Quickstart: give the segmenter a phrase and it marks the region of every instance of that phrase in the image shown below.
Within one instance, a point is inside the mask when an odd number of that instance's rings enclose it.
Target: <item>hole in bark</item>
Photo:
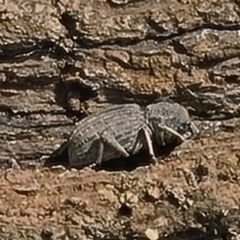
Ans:
[[[233,75],[229,76],[226,76],[225,78],[225,82],[228,83],[239,83],[239,76],[237,75]]]
[[[121,216],[131,217],[132,215],[132,209],[125,204],[122,204],[118,211],[118,215]]]
[[[198,177],[198,181],[201,182],[205,176],[207,176],[209,173],[208,167],[205,166],[201,164],[200,164],[196,167],[195,172],[196,176]]]
[[[42,228],[42,231],[40,235],[42,239],[43,240],[49,240],[53,239],[54,232],[53,234],[52,229],[48,228],[44,228],[43,230]]]
[[[93,90],[89,87],[82,86],[76,83],[71,83],[67,84],[63,82],[60,82],[55,85],[55,91],[54,89],[55,95],[55,99],[58,105],[62,106],[66,111],[66,115],[69,117],[73,117],[71,116],[77,117],[77,121],[83,118],[84,117],[87,110],[84,107],[83,103],[87,100],[95,97],[97,92]],[[79,109],[75,109],[74,106],[71,106],[71,100],[78,101],[80,102],[77,104],[77,108],[79,104]]]
[[[74,31],[76,28],[76,21],[69,13],[65,12],[61,15],[60,22],[61,24],[65,26],[68,30]]]

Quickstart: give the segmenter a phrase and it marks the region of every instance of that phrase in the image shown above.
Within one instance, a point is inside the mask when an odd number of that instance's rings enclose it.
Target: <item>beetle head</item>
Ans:
[[[191,121],[188,111],[182,106],[176,103],[160,102],[155,104],[149,105],[147,109],[149,125],[152,130],[154,136],[159,144],[164,145],[172,142],[177,139],[181,139],[178,137],[181,135],[183,140],[191,137],[198,132],[197,128]],[[168,131],[162,130],[164,126],[173,131]],[[175,132],[177,134],[172,134]]]

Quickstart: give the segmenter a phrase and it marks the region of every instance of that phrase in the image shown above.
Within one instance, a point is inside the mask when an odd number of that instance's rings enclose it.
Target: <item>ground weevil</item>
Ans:
[[[153,145],[154,140],[159,147],[177,140],[178,144],[180,144],[193,133],[197,131],[196,127],[191,121],[187,110],[182,106],[177,103],[159,102],[143,107],[136,104],[126,104],[110,106],[99,112],[88,116],[77,123],[76,127],[68,142],[68,150],[69,162],[71,167],[78,167],[101,163],[113,159],[121,157],[128,157],[138,152],[142,149],[147,149],[151,160],[156,160]]]

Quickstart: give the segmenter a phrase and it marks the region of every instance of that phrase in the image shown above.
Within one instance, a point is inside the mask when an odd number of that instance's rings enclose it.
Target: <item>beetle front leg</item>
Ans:
[[[145,142],[149,153],[149,155],[151,159],[152,162],[153,160],[154,164],[157,160],[154,152],[152,140],[150,135],[146,128],[143,128],[142,131],[144,139]]]
[[[166,131],[171,134],[178,138],[181,142],[181,143],[185,141],[185,140],[184,136],[183,136],[173,129],[169,127],[168,127],[165,125],[159,124],[158,127],[162,129],[164,131]]]
[[[150,157],[151,161],[155,163],[157,160],[154,152],[152,140],[150,135],[149,132],[146,127],[144,127],[140,129],[138,133],[137,140],[133,148],[133,152],[135,152],[139,149],[137,149],[137,145],[141,142],[147,150]]]

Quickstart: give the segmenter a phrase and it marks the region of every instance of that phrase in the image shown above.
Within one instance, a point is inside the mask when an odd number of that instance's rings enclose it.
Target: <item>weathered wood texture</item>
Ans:
[[[238,116],[240,112],[239,105],[240,100],[239,71],[240,39],[239,35],[240,23],[240,1],[228,0],[219,1],[211,0],[186,1],[182,0],[161,1],[149,0],[144,1],[86,0],[77,1],[17,0],[9,0],[1,2],[0,11],[0,155],[1,162],[13,157],[19,160],[36,159],[51,152],[70,135],[75,121],[81,117],[83,108],[92,113],[103,104],[114,103],[137,102],[144,104],[162,96],[172,98],[190,108],[195,115],[213,118]]]
[[[217,240],[240,239],[239,221],[240,163],[240,149],[239,145],[240,133],[240,80],[239,75],[240,57],[240,0],[1,0],[0,5],[0,216],[0,239],[111,239],[122,240],[133,239],[198,240],[213,239]],[[163,98],[181,103],[190,110],[196,124],[205,135],[191,141],[187,141],[165,158],[165,163],[134,168],[134,171],[94,171],[90,169],[76,170],[62,169],[56,166],[47,168],[26,168],[21,164],[22,170],[8,169],[2,170],[3,163],[12,158],[18,161],[34,162],[51,153],[70,136],[76,122],[88,112],[94,112],[108,104],[136,102],[144,105]],[[218,127],[224,130],[213,134]]]

